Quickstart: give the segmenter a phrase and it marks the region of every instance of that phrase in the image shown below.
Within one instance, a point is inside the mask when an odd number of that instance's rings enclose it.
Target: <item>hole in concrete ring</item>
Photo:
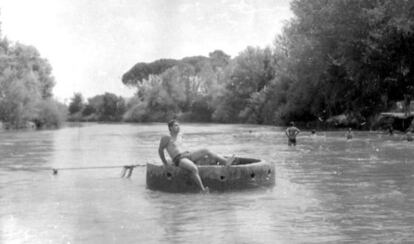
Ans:
[[[172,178],[172,174],[169,172],[167,172],[166,175],[168,180],[170,180]]]
[[[220,180],[224,181],[225,180],[225,176],[220,176]]]
[[[271,170],[270,168],[267,173],[269,174],[267,175],[270,175],[272,171]]]
[[[252,178],[255,178],[255,173],[254,172],[250,174],[251,179]]]

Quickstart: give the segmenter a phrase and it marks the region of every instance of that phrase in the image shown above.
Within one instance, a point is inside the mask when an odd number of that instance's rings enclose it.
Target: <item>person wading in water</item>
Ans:
[[[351,140],[353,137],[353,135],[352,128],[348,128],[348,130],[345,135],[345,136],[347,140]]]
[[[196,165],[197,161],[205,159],[207,157],[212,159],[222,165],[230,166],[234,160],[234,157],[227,159],[212,152],[207,149],[201,149],[193,151],[187,151],[183,149],[182,135],[180,133],[180,128],[179,124],[177,120],[172,120],[168,122],[168,126],[170,134],[169,136],[163,136],[160,141],[159,148],[159,156],[165,166],[169,165],[166,159],[164,151],[166,149],[174,165],[189,171],[197,184],[203,192],[208,192],[208,187],[204,186],[199,174],[198,169]]]
[[[290,122],[290,126],[287,128],[285,132],[288,139],[288,145],[291,146],[296,146],[296,137],[300,132],[300,130],[296,127],[294,126],[294,122]]]

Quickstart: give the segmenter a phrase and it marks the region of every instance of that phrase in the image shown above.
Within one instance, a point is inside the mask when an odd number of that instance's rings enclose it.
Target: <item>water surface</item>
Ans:
[[[181,124],[187,146],[191,149],[205,147],[224,155],[235,155],[264,159],[276,165],[276,185],[273,189],[227,193],[195,194],[171,194],[147,190],[145,186],[145,167],[136,168],[130,179],[120,178],[121,168],[86,170],[62,170],[54,176],[48,168],[52,168],[129,165],[150,162],[160,163],[157,150],[160,136],[168,132],[165,124],[92,124],[74,124],[58,130],[40,131],[0,132],[0,243],[356,243],[405,243],[414,241],[414,143],[404,141],[398,136],[388,136],[380,133],[354,132],[354,140],[347,141],[343,132],[319,132],[314,138],[305,130],[299,135],[297,147],[288,147],[282,128],[268,126],[199,124]]]

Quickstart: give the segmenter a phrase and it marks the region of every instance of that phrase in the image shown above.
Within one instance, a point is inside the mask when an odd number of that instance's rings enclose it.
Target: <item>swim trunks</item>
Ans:
[[[186,151],[184,152],[179,154],[174,157],[173,160],[172,160],[176,167],[177,166],[178,168],[180,160],[183,158],[187,158],[191,160],[190,156],[191,158],[191,156],[190,152]]]
[[[295,147],[296,143],[296,138],[289,138],[288,140],[288,144],[289,146],[294,145]]]

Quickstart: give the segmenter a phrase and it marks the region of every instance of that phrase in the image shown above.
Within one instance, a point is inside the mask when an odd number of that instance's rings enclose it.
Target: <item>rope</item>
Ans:
[[[143,164],[135,164],[137,165],[133,165],[115,166],[99,166],[81,167],[77,167],[59,168],[46,168],[44,169],[55,170],[80,170],[93,169],[97,169],[114,168],[131,168],[140,167],[144,167],[147,165]]]
[[[103,169],[118,168],[122,168],[122,172],[121,177],[123,177],[130,178],[132,174],[134,168],[139,167],[144,167],[147,165],[145,164],[134,164],[134,165],[114,166],[97,166],[81,167],[77,167],[57,168],[47,167],[39,168],[36,169],[40,170],[51,170],[53,174],[53,175],[57,175],[59,171],[64,170],[80,170],[99,169]]]
[[[147,165],[145,164],[132,164],[134,165],[130,165],[104,166],[99,166],[79,167],[70,167],[62,168],[42,167],[32,167],[26,168],[28,167],[21,168],[11,167],[8,169],[13,170],[32,170],[30,171],[43,170],[52,171],[53,175],[57,175],[60,170],[81,170],[100,169],[121,168],[122,168],[122,170],[121,177],[130,178],[132,174],[134,168],[139,167],[144,167]]]

